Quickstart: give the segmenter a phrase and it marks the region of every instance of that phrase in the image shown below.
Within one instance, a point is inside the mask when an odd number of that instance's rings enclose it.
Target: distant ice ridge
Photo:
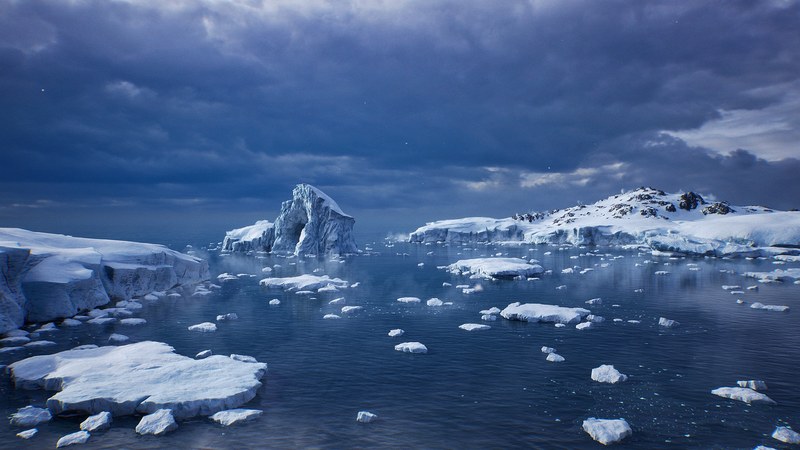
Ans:
[[[253,225],[228,231],[223,241],[223,251],[242,252],[256,251],[316,255],[356,253],[358,250],[353,235],[354,218],[344,213],[335,201],[320,190],[308,184],[299,184],[292,190],[292,199],[282,203],[281,211],[274,223],[264,220],[257,222]]]
[[[800,211],[776,211],[758,206],[731,206],[725,202],[708,202],[701,196],[692,192],[671,194],[651,188],[640,188],[623,194],[615,195],[590,205],[580,205],[555,211],[518,215],[514,218],[499,219],[480,217],[446,220],[429,223],[410,234],[409,241],[419,243],[465,243],[519,241],[536,244],[611,245],[643,245],[659,251],[716,256],[731,255],[753,256],[770,253],[766,247],[795,247],[800,245]]]
[[[22,326],[26,321],[45,322],[73,316],[80,311],[88,310],[115,300],[126,300],[156,291],[164,291],[179,285],[190,285],[209,279],[208,263],[204,260],[171,250],[161,245],[121,241],[83,238],[11,228],[0,228],[0,333]]]

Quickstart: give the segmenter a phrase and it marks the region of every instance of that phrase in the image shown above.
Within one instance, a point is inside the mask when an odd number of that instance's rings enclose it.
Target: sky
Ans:
[[[132,238],[160,233],[216,235],[263,218],[273,220],[295,184],[305,182],[321,188],[357,219],[356,230],[407,232],[432,220],[469,216],[505,217],[514,213],[584,204],[643,185],[670,191],[695,190],[713,199],[785,209],[800,207],[800,1],[601,1],[541,0],[318,1],[5,0],[0,5],[0,226]]]

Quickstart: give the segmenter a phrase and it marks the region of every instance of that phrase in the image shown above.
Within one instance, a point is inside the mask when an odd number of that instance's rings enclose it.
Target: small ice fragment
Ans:
[[[152,413],[143,417],[135,429],[136,433],[144,435],[149,434],[159,436],[174,430],[178,427],[173,417],[171,409],[159,409]]]
[[[750,308],[754,309],[758,309],[779,312],[784,312],[789,310],[789,307],[784,305],[766,305],[759,302],[755,302],[750,305]]]
[[[624,374],[615,369],[613,365],[605,365],[605,364],[591,370],[591,379],[597,382],[614,384],[625,381],[629,378]]]
[[[561,362],[565,361],[565,358],[560,355],[556,353],[552,352],[547,355],[546,360],[550,362]]]
[[[401,336],[404,334],[404,330],[400,329],[393,329],[388,332],[388,336],[393,337]]]
[[[125,342],[129,340],[129,337],[125,335],[114,333],[112,334],[111,334],[108,340],[110,342],[114,343],[118,343]]]
[[[447,282],[443,282],[442,285],[444,287],[451,287],[452,285],[452,284]]]
[[[208,417],[212,420],[224,426],[230,426],[239,423],[253,420],[259,417],[264,413],[260,410],[250,409],[232,409],[228,410],[220,411]]]
[[[444,303],[443,301],[437,298],[432,298],[426,301],[427,306],[434,307],[442,306]]]
[[[322,318],[328,320],[333,319],[338,319],[342,318],[338,315],[334,314],[325,314]]]
[[[210,322],[203,322],[205,323],[196,324],[188,327],[188,331],[209,332],[214,332],[217,328],[215,324]]]
[[[602,299],[600,298],[595,298],[588,300],[584,303],[591,305],[598,305],[602,304]]]
[[[679,325],[680,325],[680,323],[674,320],[663,318],[665,317],[660,317],[658,323],[661,326],[669,328],[675,327]]]
[[[35,406],[26,406],[10,416],[10,422],[12,426],[27,427],[33,427],[40,423],[48,421],[52,419],[52,415],[48,409],[33,407]]]
[[[555,353],[556,349],[552,347],[542,346],[541,348],[541,352],[546,354]]]
[[[97,414],[90,416],[86,419],[80,424],[80,429],[84,431],[91,432],[98,431],[109,428],[112,421],[112,417],[111,413],[107,411],[104,411]]]
[[[487,325],[472,323],[467,323],[460,325],[459,328],[466,331],[472,331],[487,330],[491,328],[491,326]]]
[[[481,310],[479,313],[483,315],[484,314],[498,314],[502,311],[498,308],[496,307],[492,307],[490,308],[485,310]]]
[[[582,426],[585,432],[589,434],[594,440],[604,445],[607,445],[618,442],[631,435],[632,435],[632,430],[629,424],[623,419],[597,419],[592,417],[584,421]]]
[[[591,328],[594,326],[594,322],[584,322],[577,324],[575,328],[579,330],[582,330]]]
[[[212,355],[213,354],[211,350],[209,349],[205,350],[204,350],[196,354],[195,359],[203,359],[208,357]]]
[[[66,435],[62,437],[57,441],[56,446],[58,448],[69,446],[75,444],[84,444],[89,440],[90,436],[89,432],[85,431],[79,431]]]
[[[403,303],[420,303],[421,301],[419,298],[415,297],[401,297],[397,299],[398,302]]]
[[[555,326],[557,328],[562,328],[566,326],[565,324],[561,323],[556,323]]]
[[[368,423],[373,421],[379,417],[375,414],[367,411],[358,411],[356,420],[359,422],[364,423]]]
[[[34,428],[23,431],[22,431],[16,434],[16,436],[22,439],[29,439],[33,437],[38,433],[38,429]]]
[[[788,427],[784,426],[780,426],[775,429],[772,435],[773,438],[782,442],[790,444],[800,444],[800,433],[797,432]]]
[[[68,319],[64,319],[61,323],[61,326],[69,326],[69,327],[82,325],[82,322],[78,320],[70,318],[66,318]]]
[[[395,345],[394,349],[397,351],[409,353],[427,353],[427,347],[419,342],[405,342]]]
[[[228,314],[218,315],[216,317],[216,321],[227,321],[234,320],[238,319],[238,315],[235,313],[226,313]]]
[[[721,387],[711,391],[712,394],[722,397],[740,401],[750,404],[756,403],[771,404],[776,404],[776,402],[764,394],[748,388],[738,387]]]
[[[56,345],[56,343],[52,341],[46,340],[41,340],[39,341],[33,341],[23,345],[23,347],[28,348],[36,348],[48,346]],[[9,347],[12,348],[16,348],[14,347]]]
[[[271,306],[275,306],[280,305],[281,301],[278,299],[272,299],[269,301],[269,305]]]
[[[361,310],[364,308],[361,306],[345,306],[341,308],[341,313],[346,314],[357,311]]]
[[[497,317],[494,315],[489,314],[485,314],[481,316],[481,320],[488,321],[496,321]]]

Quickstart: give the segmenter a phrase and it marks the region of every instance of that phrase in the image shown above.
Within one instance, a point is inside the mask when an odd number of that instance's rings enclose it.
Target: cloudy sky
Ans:
[[[0,3],[0,225],[69,232],[96,229],[100,235],[135,229],[152,230],[186,227],[220,230],[274,216],[296,183],[309,181],[329,193],[366,230],[407,231],[430,220],[471,215],[507,216],[515,212],[569,206],[647,184],[669,191],[693,190],[737,204],[762,204],[777,208],[800,207],[800,1],[565,1],[561,0],[491,1],[315,1],[8,0]]]

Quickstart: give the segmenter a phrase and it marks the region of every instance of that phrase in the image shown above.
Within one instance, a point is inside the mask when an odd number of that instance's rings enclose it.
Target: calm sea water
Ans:
[[[139,316],[148,320],[146,327],[90,326],[59,330],[51,338],[59,343],[47,353],[83,344],[104,344],[112,332],[127,334],[132,341],[159,340],[174,346],[179,353],[191,356],[207,348],[217,354],[246,353],[270,365],[258,396],[244,407],[263,409],[263,418],[227,429],[201,418],[181,423],[177,431],[160,438],[135,435],[136,418],[117,418],[111,430],[93,435],[86,448],[602,448],[580,429],[586,417],[625,418],[635,431],[619,448],[752,448],[759,444],[789,449],[769,436],[778,424],[800,428],[800,286],[791,283],[759,285],[759,290],[731,296],[721,285],[756,285],[739,273],[778,268],[770,260],[672,259],[629,251],[600,249],[598,255],[586,256],[587,249],[485,246],[455,247],[369,244],[378,254],[347,258],[344,263],[313,259],[208,255],[213,272],[251,273],[258,276],[227,282],[212,297],[171,299],[146,306]],[[469,295],[441,283],[476,284],[436,268],[460,259],[500,253],[537,259],[553,273],[535,281],[481,281],[484,291]],[[494,306],[502,308],[514,301],[586,307],[607,320],[590,331],[503,320],[481,322],[479,311]],[[357,288],[309,297],[259,287],[262,266],[282,265],[271,276],[291,276],[315,271],[361,284]],[[4,420],[0,425],[0,449],[53,448],[59,436],[77,430],[81,417],[55,419],[39,427],[40,433],[30,441],[20,440]],[[713,396],[710,390],[746,379],[764,379],[777,406],[753,406]],[[5,374],[0,379],[0,414],[9,415],[21,406],[44,403],[47,393],[14,390]],[[610,363],[631,378],[623,384],[605,385],[590,380],[591,368]],[[236,312],[240,320],[219,324],[217,333],[190,333],[186,327],[228,312]],[[364,310],[337,320],[323,320],[323,315],[341,310],[327,303],[340,295]],[[430,353],[416,356],[393,351],[394,344],[420,340]],[[787,314],[752,309],[735,299],[791,306]],[[552,345],[567,361],[548,363],[539,348]],[[375,423],[361,424],[354,420],[359,409],[380,415]],[[468,322],[490,324],[490,331],[464,332],[457,327]],[[665,329],[656,325],[660,315],[681,322],[679,328]],[[424,304],[430,296],[453,302],[452,306],[433,308]],[[595,268],[587,274],[561,274],[563,267]],[[423,304],[401,304],[395,300],[403,295],[421,297]],[[0,355],[0,364],[7,364],[28,355]],[[395,339],[386,335],[391,328],[404,328],[406,335]],[[585,300],[601,296],[601,306],[584,305]],[[273,297],[282,300],[278,307],[267,305]]]

